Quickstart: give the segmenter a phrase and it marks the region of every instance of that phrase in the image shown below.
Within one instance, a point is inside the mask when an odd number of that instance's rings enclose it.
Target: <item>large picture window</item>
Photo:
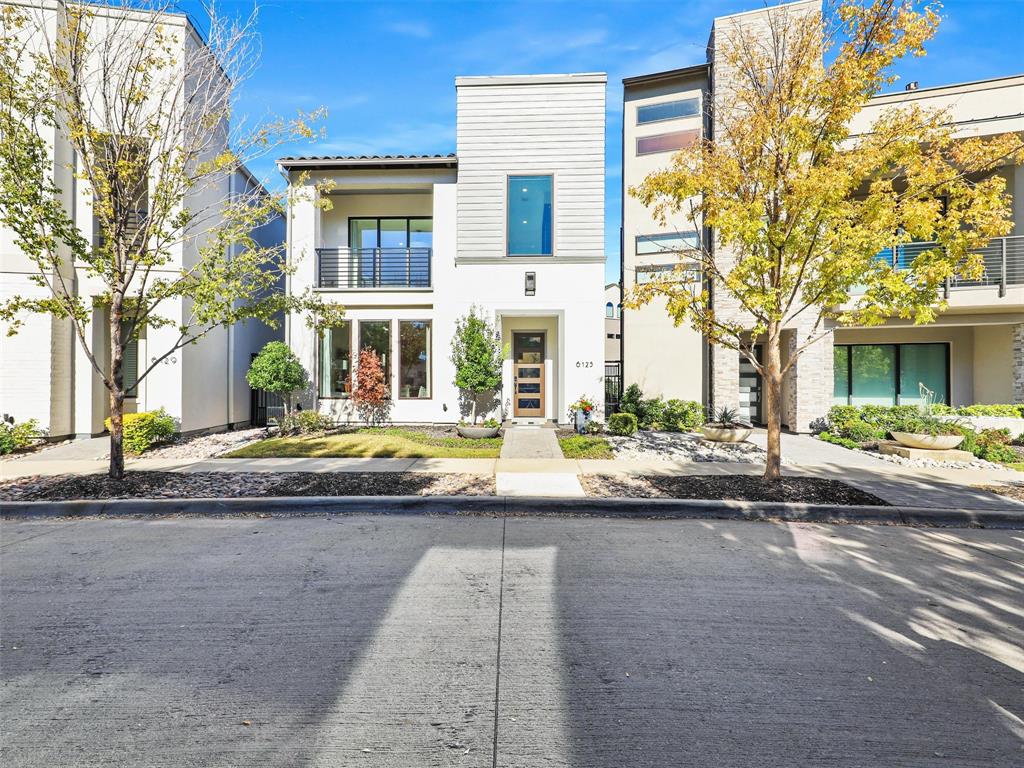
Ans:
[[[923,403],[920,388],[921,384],[934,393],[934,402],[949,404],[949,345],[945,343],[834,345],[834,403],[844,405],[917,405]]]
[[[343,321],[340,325],[325,330],[321,337],[320,360],[320,396],[326,398],[348,398],[352,390],[352,325],[350,321]]]
[[[635,251],[637,255],[645,255],[693,250],[699,246],[699,238],[697,232],[692,232],[637,235],[635,239]]]
[[[427,321],[399,321],[400,358],[399,379],[399,397],[403,399],[427,399],[431,397],[431,323]]]
[[[387,386],[391,388],[391,363],[390,344],[391,322],[386,321],[359,321],[359,351],[368,347],[374,350],[380,358],[384,369]]]
[[[508,180],[507,200],[507,252],[509,256],[553,256],[553,236],[552,232],[553,210],[553,176],[510,176]]]

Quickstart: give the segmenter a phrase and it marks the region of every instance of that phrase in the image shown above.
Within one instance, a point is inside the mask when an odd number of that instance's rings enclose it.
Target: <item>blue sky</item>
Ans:
[[[349,0],[268,0],[260,4],[261,66],[241,88],[240,113],[254,117],[327,107],[325,141],[288,147],[279,154],[447,153],[455,150],[455,76],[462,75],[591,71],[608,72],[606,187],[606,248],[609,280],[618,278],[618,235],[621,186],[620,166],[622,78],[700,63],[713,17],[763,6],[763,0],[699,0],[695,2],[606,1],[586,2],[360,2]],[[897,69],[904,82],[917,79],[922,87],[1023,73],[1024,0],[948,0],[942,12],[944,20],[926,58],[903,62]],[[280,186],[271,157],[252,167],[259,177]],[[251,11],[252,0],[219,0],[222,11],[232,14]],[[203,19],[198,0],[186,0],[179,5]]]

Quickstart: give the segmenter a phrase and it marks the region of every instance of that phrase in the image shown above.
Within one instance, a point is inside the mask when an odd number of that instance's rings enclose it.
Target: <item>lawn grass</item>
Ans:
[[[590,435],[574,435],[559,438],[559,444],[565,458],[572,459],[612,459],[613,455],[610,444],[604,438]]]
[[[472,439],[457,437],[438,437],[421,432],[395,427],[367,428],[339,434],[298,436],[270,438],[226,454],[227,458],[497,458],[501,447],[501,438]]]
[[[1005,463],[1005,466],[1020,472],[1024,472],[1024,462],[1012,462],[1008,463]]]

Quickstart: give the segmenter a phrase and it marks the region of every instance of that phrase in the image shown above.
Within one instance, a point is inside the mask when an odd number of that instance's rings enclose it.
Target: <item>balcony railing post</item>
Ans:
[[[1006,293],[1007,279],[1007,238],[1000,238],[1001,252],[1000,285],[999,283],[999,297],[1005,297]]]

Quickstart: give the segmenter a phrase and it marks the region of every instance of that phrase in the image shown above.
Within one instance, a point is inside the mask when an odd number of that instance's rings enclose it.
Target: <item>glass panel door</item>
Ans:
[[[543,417],[545,404],[544,365],[545,333],[541,332],[513,332],[514,405],[513,415],[519,417]]]
[[[378,246],[378,224],[377,219],[350,219],[349,249],[357,249],[354,255],[356,262],[357,269],[352,271],[356,272],[357,280],[355,287],[374,287],[376,283],[376,255],[375,250]]]
[[[740,353],[739,370],[739,417],[751,424],[759,424],[763,422],[762,409],[763,391],[762,378],[746,355]],[[759,344],[754,346],[754,353],[757,360],[762,361],[762,346]]]
[[[895,345],[856,345],[851,347],[853,375],[852,380],[851,404],[856,406],[867,405],[879,405],[890,406],[896,403],[896,381],[895,368],[896,352]]]
[[[947,380],[947,363],[946,354],[948,347],[943,342],[934,344],[900,344],[900,404],[913,405],[923,405],[924,401],[920,393],[920,384],[934,392],[934,403],[948,403]]]

